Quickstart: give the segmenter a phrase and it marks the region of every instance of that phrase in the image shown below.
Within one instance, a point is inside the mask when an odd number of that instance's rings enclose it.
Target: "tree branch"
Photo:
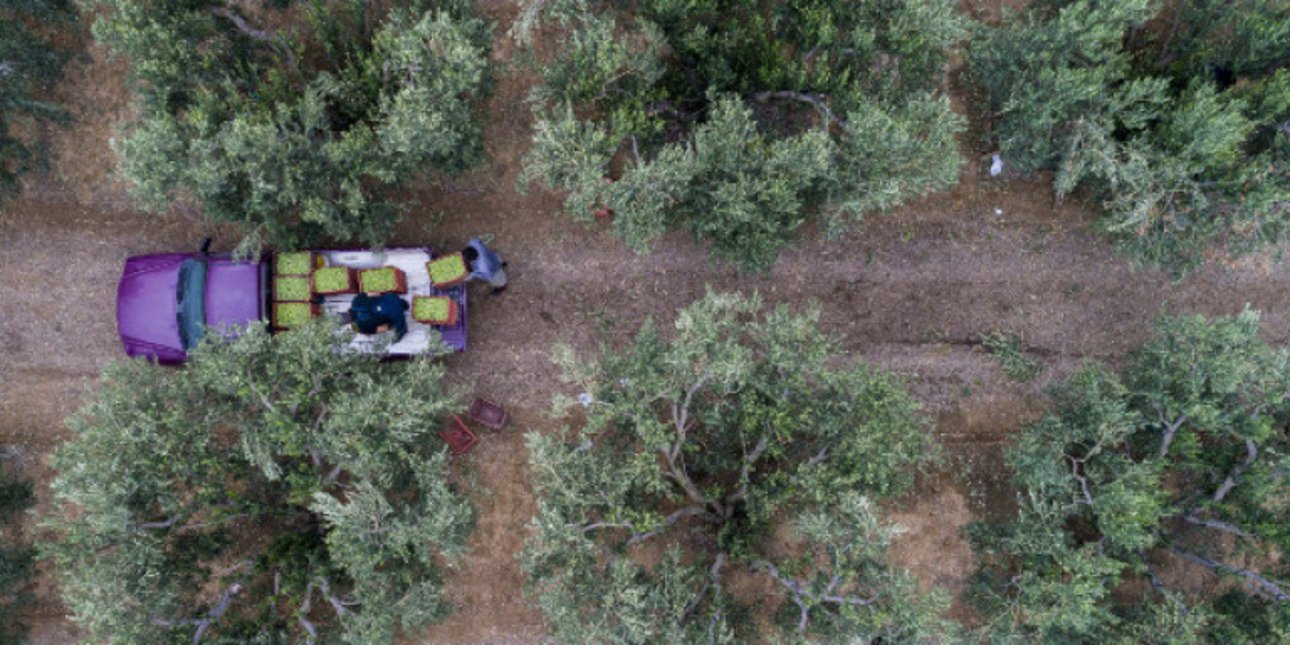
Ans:
[[[277,43],[275,34],[251,26],[243,17],[226,7],[219,7],[212,10],[213,14],[227,19],[232,22],[238,31],[257,41],[270,44],[287,59],[291,69],[296,69],[298,65],[294,54],[289,47],[283,46]]]
[[[219,601],[206,613],[206,617],[196,621],[197,632],[192,635],[192,645],[197,645],[210,627],[222,617],[233,603],[233,596],[239,595],[243,589],[239,581],[231,584],[219,597]]]
[[[1181,428],[1182,424],[1187,420],[1187,415],[1183,414],[1178,417],[1173,423],[1166,425],[1161,446],[1158,452],[1158,457],[1162,458],[1166,456],[1177,431]]]
[[[701,505],[693,505],[675,511],[667,516],[660,527],[654,529],[643,533],[634,533],[627,543],[629,545],[633,545],[644,541],[662,532],[676,523],[684,517],[707,514],[707,510],[705,506]]]
[[[764,571],[793,594],[793,599],[800,609],[800,613],[797,629],[799,633],[805,633],[809,618],[810,605],[805,601],[809,600],[814,603],[820,603],[824,602],[857,606],[868,606],[877,601],[877,596],[870,598],[838,595],[832,593],[840,581],[840,577],[836,576],[831,581],[826,592],[822,594],[817,594],[806,589],[805,585],[799,581],[783,575],[773,563],[763,560],[759,560],[752,564],[753,571]]]
[[[1282,602],[1290,601],[1290,596],[1278,584],[1255,572],[1250,570],[1219,562],[1176,547],[1171,547],[1172,551],[1187,560],[1216,571],[1224,571],[1241,577],[1253,583],[1259,592]]]
[[[673,419],[677,433],[677,437],[669,453],[669,463],[678,458],[688,433],[688,426],[689,410],[695,393],[709,380],[710,375],[705,373],[693,384],[686,390],[683,401],[679,404],[674,401],[673,406]]]
[[[804,633],[808,623],[810,606],[803,600],[804,590],[798,582],[782,576],[775,565],[767,561],[759,561],[753,565],[753,570],[762,570],[792,593],[792,600],[798,605],[800,612],[797,627],[798,633]]]
[[[724,506],[716,500],[710,499],[703,494],[683,470],[678,467],[668,451],[660,450],[667,464],[667,470],[664,471],[664,475],[679,484],[686,493],[687,497],[695,504],[712,504],[720,517],[726,516]]]
[[[212,10],[213,14],[230,20],[239,31],[255,40],[263,42],[273,42],[274,36],[266,31],[252,27],[243,17],[226,7],[219,7]]]
[[[847,127],[846,121],[836,116],[828,106],[823,95],[784,90],[782,91],[764,91],[755,93],[752,98],[761,103],[766,103],[773,99],[791,100],[810,104],[823,116],[846,131]]]
[[[747,495],[750,474],[752,467],[756,461],[767,449],[769,445],[768,439],[771,429],[767,428],[767,434],[762,435],[751,453],[745,453],[738,481],[739,485],[738,489],[727,498],[727,510],[731,510],[735,502],[745,499]]]
[[[309,581],[304,594],[304,601],[301,606],[297,611],[299,623],[310,636],[311,640],[308,642],[312,644],[313,640],[317,638],[317,633],[315,627],[307,617],[312,608],[312,600],[314,585],[314,581]]]
[[[163,521],[146,522],[137,525],[136,529],[148,530],[169,528],[183,518],[188,511],[185,511],[174,515]]]
[[[1195,509],[1181,516],[1183,520],[1191,524],[1211,528],[1249,539],[1256,539],[1256,535],[1228,522],[1217,520],[1200,518],[1195,515]]]
[[[709,570],[709,575],[708,579],[700,590],[687,604],[681,617],[680,622],[684,622],[698,607],[705,596],[709,588],[716,585],[716,595],[720,594],[720,571],[726,561],[727,557],[724,552],[719,552]]]
[[[597,522],[580,527],[583,533],[604,528],[620,528],[631,529],[635,526],[629,522],[614,523],[608,522]]]
[[[826,446],[821,449],[805,463],[805,467],[812,467],[822,462],[829,457],[829,446]]]
[[[1094,501],[1091,495],[1087,479],[1079,473],[1079,465],[1084,462],[1069,455],[1066,455],[1071,464],[1072,470],[1072,474],[1079,482],[1084,499],[1083,502],[1089,506],[1094,506]]]
[[[319,586],[325,598],[333,608],[338,617],[344,616],[348,614],[348,610],[345,609],[344,604],[337,598],[331,594],[330,585],[329,580],[325,577],[319,577]]]
[[[1143,565],[1148,576],[1149,581],[1154,591],[1161,594],[1164,594],[1164,586],[1153,569],[1148,561],[1144,549],[1137,549],[1136,553]]]
[[[1242,473],[1257,459],[1258,454],[1258,450],[1256,445],[1252,439],[1246,438],[1245,441],[1247,452],[1246,457],[1242,463],[1234,466],[1222,484],[1216,491],[1212,499],[1213,503],[1218,503],[1222,501],[1230,491],[1230,490],[1236,486]]]

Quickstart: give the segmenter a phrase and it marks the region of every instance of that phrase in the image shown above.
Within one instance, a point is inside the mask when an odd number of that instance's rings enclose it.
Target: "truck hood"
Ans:
[[[117,315],[118,329],[127,355],[152,357],[161,362],[179,362],[187,358],[182,346],[176,314],[178,273],[181,262],[192,254],[168,254],[132,258],[127,261],[118,287],[117,302]]]

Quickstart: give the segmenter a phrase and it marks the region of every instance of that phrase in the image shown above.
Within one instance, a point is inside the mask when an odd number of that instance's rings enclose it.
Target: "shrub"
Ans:
[[[460,2],[420,0],[392,9],[360,0],[329,2],[285,0],[258,7],[274,23],[290,14],[298,28],[277,30],[258,25],[236,1],[174,2],[167,0],[89,0],[101,10],[93,31],[98,40],[132,62],[133,89],[140,114],[117,142],[121,172],[134,184],[133,193],[144,206],[161,210],[180,198],[196,201],[210,220],[242,224],[247,233],[242,248],[249,251],[266,242],[275,246],[307,245],[325,238],[379,244],[388,236],[400,213],[389,193],[404,181],[429,172],[458,172],[481,156],[479,129],[470,106],[483,87],[487,56],[488,31]]]
[[[767,270],[803,222],[822,218],[827,233],[838,233],[868,213],[887,210],[920,195],[954,185],[960,160],[955,139],[964,125],[939,94],[949,53],[964,31],[962,21],[946,0],[902,0],[858,5],[839,1],[791,1],[768,7],[731,0],[709,0],[680,4],[666,0],[648,0],[627,11],[610,2],[527,1],[515,30],[523,43],[544,19],[564,29],[566,46],[541,67],[543,83],[532,95],[537,121],[533,146],[525,158],[521,186],[532,180],[566,193],[565,211],[585,221],[603,204],[614,210],[614,231],[639,252],[666,230],[683,227],[711,245],[716,256],[752,270]]]
[[[444,567],[462,552],[473,514],[467,498],[448,485],[447,457],[433,431],[461,407],[456,396],[445,391],[443,365],[421,358],[393,367],[366,353],[343,351],[350,339],[322,320],[274,337],[255,326],[232,342],[208,337],[181,371],[138,360],[110,365],[92,402],[68,421],[73,436],[54,455],[53,513],[46,523],[57,538],[41,546],[55,566],[61,595],[85,639],[96,642],[307,642],[390,643],[398,632],[442,619],[451,608],[443,593]]]
[[[1269,247],[1285,239],[1290,196],[1290,63],[1283,54],[1290,42],[1290,8],[1283,3],[1253,0],[1231,3],[1212,0],[1095,2],[1066,0],[1040,4],[993,27],[981,27],[968,52],[969,73],[989,96],[994,138],[1007,162],[1023,170],[1053,170],[1059,200],[1082,186],[1100,201],[1105,215],[1099,225],[1137,262],[1161,266],[1180,276],[1209,257],[1231,257]],[[1169,30],[1154,40],[1144,25],[1155,17]]]

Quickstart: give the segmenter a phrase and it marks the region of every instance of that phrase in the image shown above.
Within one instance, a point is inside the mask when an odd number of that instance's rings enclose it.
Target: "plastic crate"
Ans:
[[[285,275],[287,276],[275,276],[273,283],[273,299],[277,302],[309,302],[312,298],[312,291],[310,279],[302,276]]]
[[[451,326],[456,324],[458,317],[458,308],[456,303],[450,298],[443,296],[414,296],[412,303],[412,317],[418,322],[426,324],[445,326]]]
[[[457,455],[465,454],[477,443],[478,438],[457,415],[452,415],[452,420],[446,428],[439,433],[439,437],[448,443],[450,450]]]
[[[508,417],[506,410],[498,404],[482,398],[476,398],[469,409],[468,416],[471,420],[494,430],[501,430],[504,426]]]
[[[333,295],[353,293],[357,291],[357,275],[354,269],[342,266],[332,266],[318,269],[311,275],[311,285],[315,293],[326,295]],[[324,284],[327,288],[320,288],[319,284],[320,280],[324,281],[331,280],[338,282],[343,279],[345,284],[343,288],[336,288],[332,285]]]
[[[395,267],[386,266],[374,269],[369,269],[359,272],[359,290],[366,292],[393,293],[403,294],[407,293],[407,281],[406,274],[401,270]],[[380,274],[392,273],[393,277],[393,288],[387,288],[390,281]],[[374,285],[370,283],[377,280],[383,280],[386,284]]]
[[[463,283],[469,278],[469,267],[462,253],[458,252],[441,256],[427,263],[427,268],[431,281],[436,287],[443,288],[452,287]]]
[[[275,275],[309,275],[315,266],[314,254],[309,251],[277,253],[274,257]]]
[[[293,328],[299,325],[294,319],[298,319],[299,315],[298,310],[308,311],[308,319],[319,315],[319,309],[318,304],[298,302],[273,302],[272,323],[276,330],[285,330]],[[288,319],[283,321],[284,317]]]

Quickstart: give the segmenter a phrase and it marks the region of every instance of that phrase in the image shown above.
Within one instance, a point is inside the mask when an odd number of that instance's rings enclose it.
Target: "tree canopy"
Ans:
[[[54,45],[50,38],[49,25],[67,23],[75,14],[69,0],[11,0],[0,11],[0,203],[17,195],[20,188],[19,177],[24,173],[42,166],[45,158],[40,139],[16,134],[14,125],[25,126],[30,133],[36,123],[61,121],[67,117],[64,108],[47,98],[47,86],[60,77],[67,53]]]
[[[378,244],[387,238],[399,214],[388,193],[402,181],[429,171],[459,171],[481,155],[479,127],[472,114],[471,99],[481,90],[486,68],[487,29],[458,2],[418,0],[388,11],[364,0],[256,2],[257,16],[247,16],[245,4],[221,0],[94,0],[105,10],[93,28],[98,39],[131,60],[139,116],[117,143],[121,173],[133,183],[135,196],[148,207],[163,208],[178,198],[192,199],[213,220],[245,224],[249,243],[266,241],[289,247],[306,244],[324,237]],[[289,12],[300,17],[294,28],[273,28]]]
[[[829,232],[840,232],[849,221],[956,183],[960,161],[955,138],[963,124],[940,93],[948,55],[963,33],[963,22],[947,0],[892,0],[857,4],[835,0],[796,0],[772,3],[742,0],[644,1],[627,10],[619,3],[563,0],[527,2],[513,31],[524,42],[546,24],[563,30],[565,46],[541,67],[542,83],[531,96],[538,121],[521,184],[532,180],[567,193],[565,208],[572,217],[588,219],[601,203],[614,210],[614,231],[638,252],[667,229],[684,228],[710,243],[715,256],[755,270],[768,267],[801,224],[819,214]]]
[[[970,74],[988,95],[995,140],[1007,162],[1025,171],[1054,170],[1058,198],[1084,186],[1101,201],[1105,213],[1100,225],[1136,260],[1183,273],[1209,257],[1232,257],[1285,240],[1290,212],[1290,55],[1290,5],[1276,0],[1184,0],[1180,2],[1063,0],[1043,3],[996,26],[983,27],[968,51]]]
[[[523,559],[532,589],[556,638],[565,642],[671,643],[746,640],[754,612],[779,609],[773,621],[785,636],[810,639],[906,641],[942,630],[943,596],[920,593],[911,577],[888,564],[885,551],[898,529],[881,521],[877,501],[908,489],[913,470],[933,457],[931,440],[915,404],[899,379],[863,364],[835,366],[835,345],[816,329],[818,311],[796,316],[782,306],[760,317],[760,298],[714,293],[680,311],[670,341],[646,323],[631,346],[584,361],[565,347],[557,353],[567,379],[586,391],[579,427],[559,436],[528,435],[539,513]],[[757,607],[731,593],[730,580],[759,576],[780,593],[778,600]]]
[[[174,642],[390,642],[398,628],[408,629],[443,617],[449,609],[441,594],[442,562],[460,552],[472,517],[471,505],[446,482],[446,455],[434,433],[459,402],[443,388],[443,366],[424,358],[391,367],[370,354],[348,351],[332,324],[315,322],[311,326],[272,337],[257,326],[232,343],[209,333],[184,370],[172,370],[141,360],[121,361],[106,369],[96,399],[68,421],[74,435],[53,456],[55,515],[47,521],[59,537],[44,548],[56,564],[62,595],[73,617],[93,640],[117,643]]]
[[[1156,337],[1136,352],[1123,376],[1092,363],[1055,389],[1053,413],[1024,428],[1008,459],[1019,488],[1020,514],[984,543],[987,548],[986,595],[994,615],[990,639],[1079,643],[1249,643],[1284,642],[1290,635],[1290,587],[1283,555],[1290,546],[1290,435],[1290,360],[1285,349],[1270,347],[1258,338],[1258,315],[1250,311],[1208,321],[1197,316],[1163,319]]]
[[[35,551],[22,531],[20,515],[35,503],[32,483],[14,476],[10,463],[0,463],[0,641],[8,643],[24,643],[27,630],[22,620],[22,612],[31,602],[30,588],[35,571],[34,564]],[[9,460],[15,457],[5,446],[0,452],[0,459]]]

